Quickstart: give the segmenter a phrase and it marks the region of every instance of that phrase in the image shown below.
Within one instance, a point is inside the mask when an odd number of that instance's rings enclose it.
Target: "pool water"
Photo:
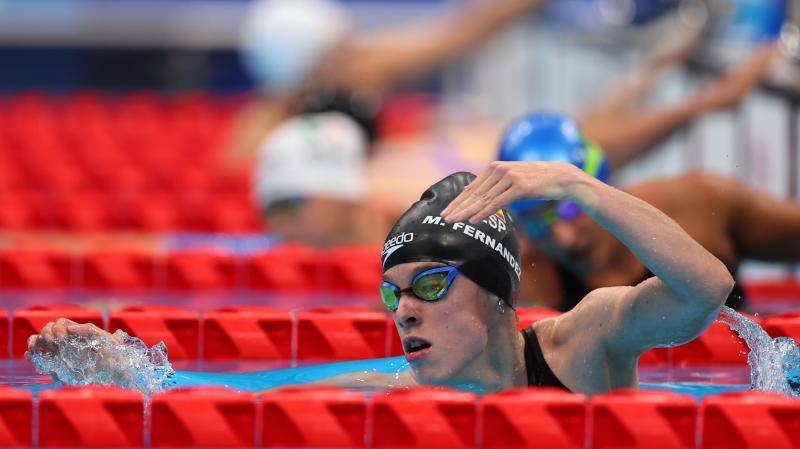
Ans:
[[[205,385],[225,386],[244,391],[259,391],[280,386],[307,383],[346,372],[359,371],[395,372],[405,370],[408,365],[403,357],[318,364],[291,368],[287,362],[174,362],[176,370],[169,387],[185,387]],[[750,371],[747,366],[709,365],[698,367],[675,367],[643,366],[640,370],[640,384],[643,389],[665,390],[694,396],[699,400],[706,396],[728,391],[745,390],[750,388]],[[0,383],[14,387],[31,389],[35,391],[59,387],[49,376],[38,374],[29,360],[7,360],[0,363]]]

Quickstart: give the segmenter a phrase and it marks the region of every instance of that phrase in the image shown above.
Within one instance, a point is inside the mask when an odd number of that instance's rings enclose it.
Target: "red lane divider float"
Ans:
[[[128,250],[120,249],[118,250],[99,250],[86,253],[83,258],[83,287],[90,291],[97,290],[106,291],[110,290],[121,291],[135,290],[140,291],[150,290],[156,287],[157,265],[157,256],[152,252],[134,249]]]
[[[543,319],[559,316],[561,313],[553,309],[542,307],[517,307],[516,311],[519,322],[518,329],[522,330],[529,327],[534,323]]]
[[[742,338],[722,322],[716,321],[702,334],[694,340],[683,345],[672,348],[672,364],[679,366],[706,364],[746,364],[749,349]],[[749,317],[760,324],[762,320],[757,317]]]
[[[800,342],[800,312],[788,312],[768,317],[764,319],[764,328],[773,338],[778,337],[788,337]]]
[[[262,411],[262,447],[314,447],[359,448],[365,447],[365,436],[367,408],[363,393],[330,387],[307,387],[276,390],[265,392],[260,396]]]
[[[13,389],[5,386],[0,386],[0,446],[7,447],[30,447],[32,443],[32,416],[33,412],[32,397],[32,393],[28,390]]]
[[[46,324],[59,318],[63,317],[79,323],[91,323],[102,329],[104,325],[102,313],[98,310],[89,309],[76,305],[67,304],[63,305],[42,305],[14,311],[12,321],[12,338],[13,342],[12,357],[21,359],[27,349],[27,340],[30,335],[39,333]]]
[[[324,275],[326,279],[321,280],[323,284],[328,286],[332,292],[347,292],[376,293],[382,277],[382,269],[380,256],[381,250],[379,246],[360,246],[358,247],[346,247],[333,249],[327,252],[324,263]]]
[[[118,328],[131,335],[142,339],[145,344],[151,346],[161,341],[165,343],[169,351],[169,357],[173,360],[194,360],[198,358],[199,329],[200,329],[198,313],[171,306],[139,306],[135,307],[128,307],[118,311],[112,311],[109,315],[108,331],[114,333]]]
[[[236,275],[237,261],[233,255],[214,252],[199,251],[171,252],[166,258],[166,288],[177,290],[230,290],[234,288],[237,280]]]
[[[320,270],[319,261],[321,254],[320,250],[300,245],[287,245],[279,246],[270,250],[254,254],[246,260],[246,267],[247,285],[250,290],[257,291],[271,290],[276,291],[298,291],[307,292],[319,289],[317,282]]]
[[[141,394],[126,390],[104,387],[86,387],[82,388],[69,388],[43,391],[40,396],[39,411],[39,447],[141,447],[143,443],[144,415],[144,400]]]
[[[27,288],[48,289],[67,289],[72,287],[76,263],[74,256],[70,252],[45,248],[26,248],[22,249],[5,249],[0,252],[0,287],[7,289],[23,289]]]
[[[800,440],[800,401],[780,395],[760,392],[742,392],[705,397],[701,407],[701,419],[703,424],[701,448],[705,449],[726,448],[757,449],[767,448],[774,449],[796,449]]]
[[[154,394],[152,398],[152,410],[151,443],[152,447],[253,447],[256,421],[256,397],[249,393],[244,393],[222,388],[194,388],[175,390]]]
[[[423,447],[446,449],[476,448],[476,397],[470,393],[431,387],[420,387],[412,389],[399,389],[373,395],[373,422],[372,447],[378,449],[404,447],[408,448]]]
[[[336,308],[320,308],[296,312],[298,345],[297,354],[298,360],[342,360],[385,357],[388,351],[390,330],[385,313],[357,307],[340,307]]]
[[[587,411],[586,398],[582,395],[551,388],[531,389],[521,388],[508,390],[483,396],[479,404],[480,428],[484,449],[514,448],[519,449],[580,449],[584,448]]]
[[[665,392],[630,390],[621,390],[612,393],[595,396],[591,399],[589,408],[594,430],[592,434],[592,447],[599,448],[637,447],[659,449],[695,449],[696,426],[698,413],[694,397]]]
[[[203,321],[203,356],[205,360],[290,360],[292,356],[293,321],[291,312],[258,306],[238,306],[218,309],[204,314]]]

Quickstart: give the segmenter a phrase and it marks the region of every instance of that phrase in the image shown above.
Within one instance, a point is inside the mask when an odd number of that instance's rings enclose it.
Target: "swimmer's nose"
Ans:
[[[400,299],[400,302],[398,308],[395,312],[395,319],[399,327],[406,331],[410,330],[421,323],[421,316],[415,300],[415,298],[411,298],[406,295]]]

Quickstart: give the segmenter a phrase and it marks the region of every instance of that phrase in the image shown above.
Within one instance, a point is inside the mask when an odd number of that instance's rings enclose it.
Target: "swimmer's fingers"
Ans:
[[[451,214],[453,221],[461,221],[469,218],[471,223],[476,223],[472,219],[476,214],[488,208],[493,208],[495,212],[505,204],[498,202],[497,197],[505,192],[513,186],[512,180],[506,178],[502,178],[497,182],[487,191],[479,196],[471,198],[463,204],[455,213]]]
[[[505,205],[515,200],[519,197],[519,191],[514,185],[509,185],[509,187],[504,191],[494,196],[493,199],[477,212],[473,214],[469,217],[469,222],[474,224],[479,222],[494,214]]]
[[[465,187],[463,192],[456,197],[442,212],[442,217],[449,222],[458,221],[464,218],[463,214],[458,214],[459,218],[455,218],[455,214],[464,208],[464,206],[484,194],[505,175],[505,168],[506,163],[500,162],[492,162],[489,167],[467,186]]]
[[[107,332],[99,328],[95,325],[90,323],[80,324],[75,323],[67,327],[67,331],[72,335],[76,335],[91,338],[103,336],[109,334]]]

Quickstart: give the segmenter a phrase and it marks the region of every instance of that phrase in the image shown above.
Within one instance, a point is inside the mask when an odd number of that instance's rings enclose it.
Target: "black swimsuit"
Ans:
[[[523,338],[525,343],[524,350],[528,381],[528,386],[545,387],[555,387],[569,390],[555,375],[552,371],[544,358],[537,336],[533,328],[529,327],[522,331]]]

